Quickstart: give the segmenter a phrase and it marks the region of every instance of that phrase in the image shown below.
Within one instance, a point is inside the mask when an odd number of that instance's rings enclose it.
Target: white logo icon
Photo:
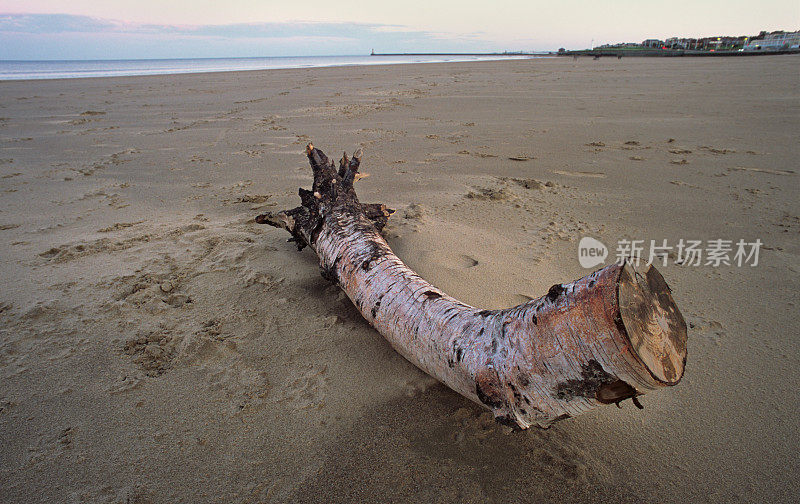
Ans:
[[[598,240],[591,237],[584,237],[580,240],[578,248],[579,262],[582,267],[588,269],[603,264],[608,255],[608,249],[603,243]]]

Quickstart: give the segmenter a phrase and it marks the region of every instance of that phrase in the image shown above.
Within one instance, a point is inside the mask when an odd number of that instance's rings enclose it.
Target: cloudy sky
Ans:
[[[582,0],[555,2],[496,0],[492,2],[471,2],[467,0],[406,0],[394,2],[343,0],[263,1],[247,0],[0,0],[0,59],[95,59],[320,55],[367,54],[374,48],[378,52],[446,52],[576,49],[604,43],[669,37],[754,34],[761,30],[800,30],[800,0],[733,0],[646,2],[608,0],[601,2]]]

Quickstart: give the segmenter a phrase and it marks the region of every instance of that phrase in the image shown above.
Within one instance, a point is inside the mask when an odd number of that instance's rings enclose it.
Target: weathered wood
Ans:
[[[360,204],[353,187],[361,160],[360,150],[350,159],[344,154],[338,168],[319,150],[308,144],[307,153],[314,175],[312,191],[300,189],[301,206],[287,211],[259,215],[255,221],[287,229],[300,249],[309,245],[318,255],[323,276],[339,285],[363,315],[404,357],[460,394],[492,410],[497,420],[517,428],[548,425],[554,421],[571,417],[602,404],[617,404],[630,397],[638,407],[637,395],[677,384],[684,373],[687,328],[664,280],[652,265],[637,270],[632,264],[612,264],[574,282],[554,285],[544,297],[504,310],[481,310],[455,300],[420,277],[395,256],[379,232],[393,211],[380,204]]]

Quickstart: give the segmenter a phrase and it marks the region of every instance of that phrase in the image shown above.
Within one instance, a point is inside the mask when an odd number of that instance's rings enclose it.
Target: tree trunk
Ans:
[[[653,266],[636,269],[629,263],[613,264],[571,283],[554,285],[544,297],[504,310],[482,310],[467,305],[443,293],[412,271],[393,253],[379,232],[393,211],[380,204],[360,204],[353,188],[361,158],[360,149],[350,161],[345,153],[337,170],[324,153],[309,144],[306,151],[314,174],[313,191],[300,189],[302,206],[281,213],[259,215],[255,221],[287,229],[300,250],[309,245],[318,255],[323,276],[339,285],[363,315],[406,359],[464,396],[492,410],[497,421],[523,430],[534,424],[544,427],[557,420],[574,416],[601,404],[619,403],[630,397],[638,407],[637,395],[679,383],[685,368],[687,328],[665,282]]]

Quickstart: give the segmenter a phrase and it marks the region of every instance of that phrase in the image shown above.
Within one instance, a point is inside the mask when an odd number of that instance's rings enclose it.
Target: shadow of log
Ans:
[[[584,441],[589,435],[574,423],[563,423],[546,430],[537,429],[517,433],[496,423],[490,413],[456,395],[439,383],[423,392],[391,401],[374,410],[337,438],[327,451],[327,458],[318,472],[297,486],[290,502],[423,502],[427,503],[482,502],[596,502],[608,500],[622,502],[635,500],[625,482],[613,475],[603,456]]]

